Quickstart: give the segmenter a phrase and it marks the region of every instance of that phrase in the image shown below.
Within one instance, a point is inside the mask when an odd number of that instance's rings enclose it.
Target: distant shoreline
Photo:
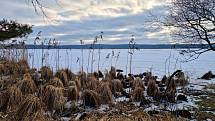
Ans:
[[[196,49],[201,48],[205,49],[209,47],[208,46],[207,44],[137,44],[129,46],[129,44],[97,44],[91,45],[93,44],[77,45],[56,45],[58,46],[50,45],[36,45],[28,44],[30,45],[25,45],[25,48],[28,49],[127,49],[131,48],[136,49],[189,49]],[[21,49],[24,47],[16,44],[11,44],[9,45],[4,45],[4,50],[5,49],[10,48],[17,49]],[[0,49],[3,49],[3,46],[1,45],[0,44]]]

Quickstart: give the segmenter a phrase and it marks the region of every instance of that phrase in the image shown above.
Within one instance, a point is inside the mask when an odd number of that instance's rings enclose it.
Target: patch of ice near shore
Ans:
[[[129,101],[129,98],[127,98],[123,96],[124,97],[119,97],[115,99],[115,102],[120,102]]]

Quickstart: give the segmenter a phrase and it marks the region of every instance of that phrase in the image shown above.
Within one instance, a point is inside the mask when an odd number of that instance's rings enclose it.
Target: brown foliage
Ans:
[[[112,92],[114,95],[118,92],[122,92],[123,90],[123,86],[120,80],[119,79],[115,79],[111,81],[111,88]]]
[[[98,86],[99,82],[94,76],[91,76],[87,78],[86,87],[86,89],[92,90],[96,90]]]
[[[90,107],[94,107],[95,108],[100,106],[100,97],[98,93],[92,90],[84,90],[82,96],[82,101],[83,99],[84,106]]]
[[[65,71],[67,75],[67,79],[70,80],[75,80],[76,76],[72,71],[67,68],[63,70]]]
[[[17,62],[18,68],[17,66],[18,70],[17,68],[19,74],[24,75],[22,74],[28,73],[28,72],[30,68],[28,64],[27,60],[23,59],[21,59]]]
[[[69,100],[77,102],[78,101],[78,97],[79,93],[77,88],[75,84],[74,86],[69,86],[68,91],[68,100],[71,101]]]
[[[144,94],[144,89],[140,87],[135,87],[135,88],[132,95],[132,100],[137,102],[141,101],[145,99]]]
[[[145,90],[145,87],[143,82],[141,78],[140,77],[136,77],[138,78],[135,78],[132,85],[132,89],[136,89],[134,88],[139,87]]]
[[[47,107],[47,109],[51,111],[56,110],[60,110],[62,109],[64,105],[66,100],[64,96],[63,89],[63,88],[52,86],[54,85],[48,85],[44,87],[43,86],[41,98],[43,102],[44,102]]]
[[[186,77],[185,76],[184,72],[179,72],[174,76],[176,76],[176,80],[175,80],[177,85],[181,86],[185,86],[188,82],[188,78]]]
[[[21,90],[14,85],[15,86],[11,86],[8,90],[8,94],[9,98],[7,104],[8,102],[7,106],[8,104],[7,109],[10,110],[15,110],[20,103],[21,103],[23,98]]]
[[[41,79],[48,81],[53,78],[53,74],[52,70],[48,67],[47,66],[43,66],[40,70],[41,75]]]
[[[43,114],[44,113],[43,111],[41,102],[39,98],[35,96],[31,95],[28,95],[18,108],[18,109],[14,117],[16,121],[45,121],[46,119]]]
[[[115,67],[112,66],[110,72],[109,70],[110,80],[112,80],[116,78],[116,71]]]
[[[112,102],[112,93],[110,88],[109,83],[105,82],[103,83],[101,83],[98,88],[98,92],[101,98],[101,103],[104,104],[111,104]]]
[[[56,72],[55,77],[58,77],[63,83],[65,87],[68,87],[68,80],[66,72],[64,70],[60,70]]]
[[[153,96],[154,97],[158,96],[160,92],[157,85],[156,84],[155,80],[153,79],[149,79],[149,81],[147,87],[147,93],[149,96]]]
[[[171,102],[174,102],[175,101],[176,91],[176,85],[174,79],[170,79],[172,80],[169,80],[169,82],[166,88],[165,93],[165,99]]]
[[[87,78],[87,74],[84,72],[79,72],[78,77],[79,81],[80,79],[81,87],[82,89],[86,89]]]
[[[18,86],[23,94],[25,95],[26,94],[32,94],[36,92],[37,88],[35,83],[32,79],[29,73],[27,73],[26,75],[25,73],[23,80],[22,79],[19,83],[18,81]]]
[[[59,78],[55,77],[54,78],[50,80],[47,84],[50,85],[52,85],[56,87],[60,87],[63,88],[64,86],[62,82]]]

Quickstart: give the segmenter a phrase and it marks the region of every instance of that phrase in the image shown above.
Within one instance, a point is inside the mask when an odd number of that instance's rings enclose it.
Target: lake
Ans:
[[[100,55],[99,68],[101,71],[105,71],[105,69],[110,69],[111,66],[115,66],[117,68],[124,70],[124,74],[129,73],[130,71],[130,56],[127,49],[101,49],[100,54],[98,49],[93,50],[91,49],[46,49],[28,49],[28,53],[29,57],[28,58],[29,64],[33,67],[39,68],[43,65],[44,66],[50,66],[55,72],[59,68],[70,68],[73,72],[77,72],[81,70],[82,60],[82,50],[83,52],[83,69],[89,72],[98,70],[98,65],[99,55]],[[152,71],[156,75],[160,77],[166,74],[171,74],[174,70],[179,69],[183,70],[186,74],[193,78],[197,78],[206,72],[210,70],[215,71],[214,64],[215,66],[215,59],[214,52],[210,52],[202,54],[199,58],[193,61],[187,62],[182,62],[185,60],[185,56],[179,54],[180,50],[170,49],[142,49],[138,50],[135,50],[132,56],[131,69],[131,73],[142,73],[146,71]],[[42,61],[42,52],[44,59]],[[92,60],[92,52],[93,54],[93,63]]]

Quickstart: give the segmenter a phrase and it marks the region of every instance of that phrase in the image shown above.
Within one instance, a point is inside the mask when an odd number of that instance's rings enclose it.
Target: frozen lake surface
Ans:
[[[181,69],[192,78],[196,78],[199,77],[208,71],[211,70],[215,72],[215,59],[214,52],[210,52],[203,54],[197,59],[193,61],[189,62],[182,62],[185,60],[185,56],[179,54],[179,50],[163,49],[143,49],[139,50],[135,50],[132,59],[132,73],[142,73],[146,71],[152,71],[156,75],[160,77],[166,74],[170,74],[177,69]],[[51,50],[46,49],[42,50],[43,49],[28,49],[29,56],[28,60],[31,66],[38,68],[42,66],[50,66],[55,72],[59,68],[70,68],[73,72],[77,72],[81,70],[82,60],[82,49],[49,49]],[[100,52],[100,70],[105,71],[105,69],[110,69],[111,66],[115,66],[117,68],[124,70],[124,74],[129,73],[130,57],[127,49],[101,49]],[[89,72],[98,70],[99,50],[97,49],[93,50],[87,49],[89,50],[83,50],[83,64],[84,70]],[[44,58],[42,63],[42,54]],[[93,63],[92,60],[92,52],[93,54]]]

